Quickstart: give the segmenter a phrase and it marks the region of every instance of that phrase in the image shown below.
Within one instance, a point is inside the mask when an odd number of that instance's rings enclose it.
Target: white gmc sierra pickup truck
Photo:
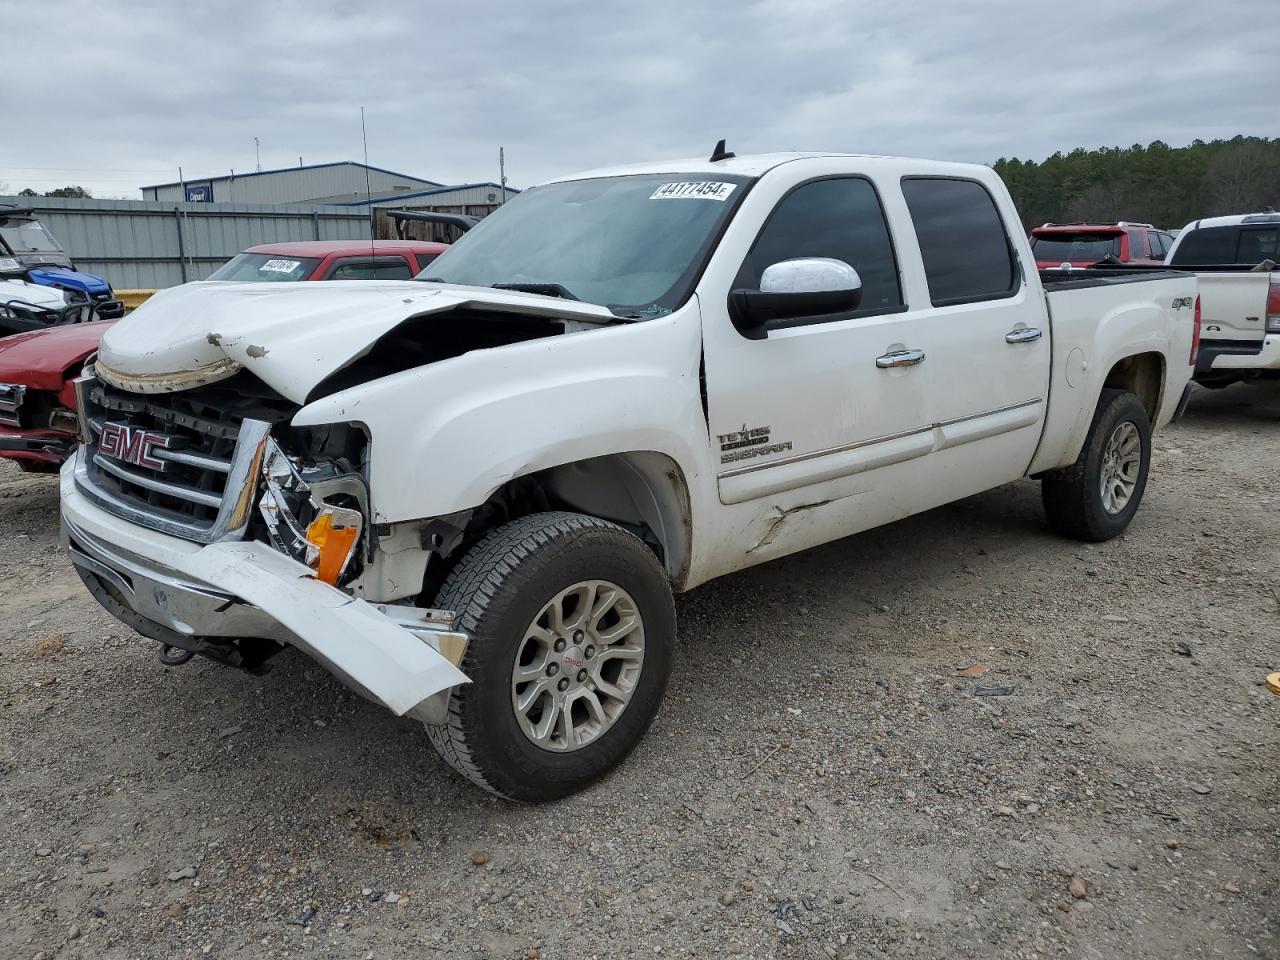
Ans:
[[[65,546],[89,590],[116,617],[161,644],[161,660],[175,665],[196,653],[256,672],[283,646],[298,647],[372,700],[422,721],[447,762],[481,786],[512,799],[545,800],[575,791],[618,763],[639,740],[659,708],[675,650],[674,591],[1026,477],[1039,478],[1051,527],[1094,542],[1120,534],[1137,510],[1148,474],[1151,430],[1172,419],[1193,367],[1196,279],[1189,275],[1097,276],[1090,270],[1044,285],[1006,189],[988,167],[881,157],[799,154],[734,157],[718,149],[715,157],[597,171],[525,190],[436,260],[420,281],[288,284],[194,283],[162,292],[106,333],[97,360],[77,383],[83,444],[60,478]]]

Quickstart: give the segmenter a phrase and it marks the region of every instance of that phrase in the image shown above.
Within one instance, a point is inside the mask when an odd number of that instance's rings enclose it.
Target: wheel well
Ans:
[[[510,480],[492,493],[485,503],[471,511],[464,530],[428,562],[422,596],[429,603],[456,562],[489,530],[522,516],[550,510],[566,509],[614,522],[633,533],[655,552],[677,592],[687,579],[691,552],[691,516],[687,483],[678,464],[664,454],[644,451],[606,455],[561,465]]]
[[[1129,356],[1117,362],[1107,374],[1103,387],[1124,390],[1134,394],[1145,407],[1150,422],[1154,425],[1161,405],[1164,382],[1164,358],[1158,353],[1151,352]]]

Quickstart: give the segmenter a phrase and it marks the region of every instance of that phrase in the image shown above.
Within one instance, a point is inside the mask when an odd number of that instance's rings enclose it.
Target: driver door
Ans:
[[[905,305],[895,249],[877,189],[865,176],[822,177],[795,186],[777,201],[742,263],[732,287],[758,290],[763,269],[776,262],[803,257],[830,257],[852,265],[862,280],[862,299],[857,309],[843,314],[776,320],[764,327],[745,330],[734,324],[724,299],[701,301],[711,442],[721,503],[732,504],[766,500],[769,511],[834,500],[876,490],[887,467],[927,455],[933,448],[927,413],[927,366],[921,363],[930,345],[921,341]],[[859,528],[883,521],[887,513],[909,514],[908,498],[889,493],[860,513]]]

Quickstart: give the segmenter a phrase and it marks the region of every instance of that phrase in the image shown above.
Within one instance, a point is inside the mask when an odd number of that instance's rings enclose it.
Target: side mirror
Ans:
[[[862,282],[856,270],[845,262],[830,258],[797,258],[772,264],[762,273],[759,290],[735,289],[729,294],[729,310],[734,322],[745,331],[758,331],[762,337],[764,327],[772,321],[802,318],[854,311],[860,305],[862,291]]]

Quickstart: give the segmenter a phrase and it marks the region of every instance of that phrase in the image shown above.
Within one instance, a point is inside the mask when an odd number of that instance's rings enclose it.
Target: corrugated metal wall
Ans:
[[[350,162],[309,166],[272,171],[242,173],[233,178],[226,176],[187,180],[187,186],[211,185],[214,202],[243,203],[307,203],[352,200],[395,193],[407,193],[440,186],[434,182],[370,167],[367,185],[364,167]],[[174,185],[143,188],[143,198],[181,202],[186,196],[181,185]]]
[[[32,208],[81,270],[105,277],[116,289],[161,288],[207,277],[214,269],[244,248],[259,243],[305,240],[356,240],[370,237],[367,209],[300,205],[267,205],[46,198],[0,197],[0,203]]]

